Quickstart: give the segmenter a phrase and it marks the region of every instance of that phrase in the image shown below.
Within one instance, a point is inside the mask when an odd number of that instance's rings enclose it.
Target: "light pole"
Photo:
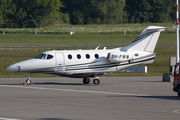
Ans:
[[[178,4],[179,6],[179,2],[180,1],[176,0],[176,63],[180,62],[179,61],[179,9]]]

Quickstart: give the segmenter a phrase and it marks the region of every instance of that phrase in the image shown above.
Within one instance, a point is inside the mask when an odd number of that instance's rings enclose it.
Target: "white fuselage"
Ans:
[[[134,65],[141,64],[153,63],[156,53],[154,53],[154,50],[161,32],[168,28],[157,26],[149,26],[141,32],[141,34],[129,45],[123,47],[112,49],[106,49],[106,47],[102,50],[98,50],[98,46],[95,50],[63,50],[65,51],[59,50],[47,51],[42,53],[33,59],[28,60],[13,64],[6,68],[6,69],[10,71],[23,72],[29,72],[27,81],[26,79],[26,84],[30,85],[31,84],[31,80],[30,73],[42,73],[53,74],[63,76],[72,77],[83,78],[83,83],[85,84],[89,84],[90,80],[89,78],[92,77],[94,78],[93,82],[96,86],[100,83],[99,78],[99,76],[104,74],[107,73],[117,72],[120,70]]]
[[[82,78],[91,77],[102,75],[105,73],[114,72],[116,72],[127,67],[139,64],[148,63],[152,63],[154,59],[156,54],[155,53],[139,51],[124,51],[119,48],[114,49],[94,50],[59,50],[47,51],[42,53],[33,59],[28,60],[17,63],[7,67],[7,70],[19,72],[40,73],[44,73],[53,74],[70,77],[78,77]]]
[[[45,73],[58,75],[62,76],[73,77],[83,78],[83,83],[85,84],[89,84],[90,80],[89,79],[90,77],[94,77],[93,83],[97,86],[100,82],[98,77],[106,73],[118,72],[120,70],[134,65],[141,64],[153,63],[156,53],[154,53],[154,50],[158,40],[160,33],[166,29],[165,27],[155,26],[149,26],[141,32],[141,34],[129,45],[120,48],[110,49],[106,49],[106,47],[102,50],[98,50],[98,46],[95,50],[63,50],[65,51],[59,50],[47,51],[42,53],[33,59],[28,60],[17,63],[10,66],[6,68],[6,69],[10,71],[23,72],[27,72],[29,73],[28,78],[26,81],[27,85],[31,83],[30,73]]]

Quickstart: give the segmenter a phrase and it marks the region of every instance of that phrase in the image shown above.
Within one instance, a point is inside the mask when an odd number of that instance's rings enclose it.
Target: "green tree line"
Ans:
[[[160,22],[169,22],[175,20],[176,10],[176,0],[0,0],[0,27],[6,28],[7,27],[12,28],[16,28],[37,27],[46,26],[56,22],[57,20],[61,20],[69,24],[108,24],[131,23],[137,23]]]

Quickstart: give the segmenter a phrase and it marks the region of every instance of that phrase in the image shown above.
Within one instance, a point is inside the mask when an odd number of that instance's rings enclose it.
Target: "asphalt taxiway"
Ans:
[[[100,77],[101,82],[100,85],[94,85],[92,82],[88,85],[82,84],[82,79],[66,78],[62,77],[44,78],[31,78],[35,85],[21,85],[27,78],[0,78],[0,120],[93,120],[142,120],[146,119],[153,120],[180,119],[180,98],[177,97],[176,93],[173,92],[172,87],[173,87],[171,82],[162,82],[162,76],[151,76],[147,77]]]

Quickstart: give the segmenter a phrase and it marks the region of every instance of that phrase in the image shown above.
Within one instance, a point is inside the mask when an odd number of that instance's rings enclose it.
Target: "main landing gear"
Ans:
[[[95,85],[99,85],[100,84],[100,80],[98,79],[94,79],[93,82]]]
[[[99,85],[100,83],[99,77],[95,77],[93,81],[94,85]],[[84,78],[83,81],[84,84],[89,84],[90,83],[90,79],[88,78]]]
[[[89,78],[84,78],[83,81],[84,84],[89,84],[90,80]]]
[[[32,84],[31,79],[31,78],[30,74],[32,73],[28,73],[28,78],[25,82],[24,85],[31,85]]]

